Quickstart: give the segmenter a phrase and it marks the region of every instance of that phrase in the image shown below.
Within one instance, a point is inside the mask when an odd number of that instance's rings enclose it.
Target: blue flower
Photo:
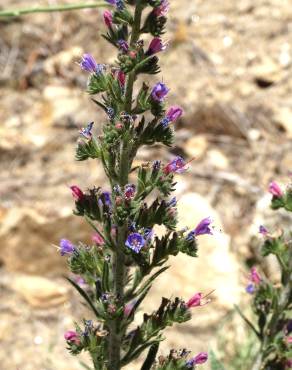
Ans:
[[[157,83],[153,88],[151,94],[151,95],[154,101],[162,102],[167,94],[168,94],[169,90],[165,84],[161,83]]]
[[[84,54],[80,63],[81,68],[86,71],[91,73],[95,73],[98,74],[102,73],[104,69],[104,65],[98,64],[96,62],[94,58],[89,54]]]
[[[123,51],[125,53],[127,53],[129,49],[129,45],[128,44],[126,41],[121,39],[122,40],[118,40],[117,42],[119,49]]]
[[[211,229],[210,227],[210,223],[211,225],[212,221],[210,217],[208,217],[203,219],[202,219],[198,225],[197,224],[196,228],[189,233],[186,238],[187,241],[191,241],[195,239],[196,236],[210,234],[208,235],[212,235],[213,234]]]
[[[146,241],[145,240],[141,234],[137,233],[130,233],[125,243],[125,245],[136,253],[139,253],[142,248],[145,244]]]
[[[246,288],[246,292],[250,294],[253,294],[255,291],[255,287],[253,283],[251,283],[247,285]]]
[[[161,166],[161,161],[159,160],[155,160],[152,165],[153,172],[154,171],[159,171],[159,170]]]
[[[106,0],[109,4],[113,5],[117,5],[115,6],[120,10],[122,10],[124,7],[124,1],[122,0]]]
[[[109,207],[112,205],[111,197],[111,193],[107,191],[103,191],[105,192],[102,192],[101,197],[102,203]]]
[[[75,247],[69,240],[65,239],[61,239],[60,242],[60,252],[61,256],[67,255],[71,255],[75,251]]]
[[[133,184],[127,184],[124,189],[125,189],[124,192],[125,199],[129,200],[133,198],[134,198],[136,189],[136,186]]]
[[[176,207],[177,203],[176,197],[173,197],[173,198],[165,204],[169,207]]]
[[[90,122],[87,126],[86,128],[83,128],[78,132],[87,139],[90,139],[92,137],[92,133],[91,133],[93,126],[94,122]]]
[[[167,175],[171,173],[181,173],[187,170],[186,165],[186,164],[183,158],[179,156],[177,156],[164,167],[164,173]]]

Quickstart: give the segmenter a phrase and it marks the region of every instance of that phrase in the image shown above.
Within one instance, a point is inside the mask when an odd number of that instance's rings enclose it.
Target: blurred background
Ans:
[[[139,163],[156,159],[168,160],[178,154],[192,161],[188,173],[178,176],[177,195],[181,225],[195,226],[200,219],[209,216],[214,217],[217,231],[214,236],[201,236],[199,258],[192,259],[181,256],[172,261],[172,268],[155,284],[144,309],[150,311],[158,306],[161,295],[169,296],[177,294],[186,299],[199,290],[207,294],[214,289],[212,303],[196,310],[191,322],[168,330],[162,353],[167,354],[167,349],[186,347],[194,352],[214,348],[229,369],[249,370],[248,360],[254,351],[254,340],[234,311],[234,304],[239,304],[251,318],[245,291],[249,266],[259,261],[258,248],[260,241],[257,231],[260,223],[274,229],[292,221],[278,211],[275,215],[269,208],[270,196],[267,192],[268,181],[275,179],[283,184],[287,183],[292,166],[292,44],[292,4],[290,0],[171,0],[168,29],[169,50],[161,56],[162,74],[154,77],[152,83],[162,80],[170,87],[169,104],[178,104],[184,108],[185,114],[175,126],[177,140],[172,150],[157,146],[139,151],[137,159]],[[73,327],[74,320],[91,316],[65,281],[66,265],[55,247],[62,236],[76,242],[90,240],[91,231],[82,219],[72,216],[73,204],[69,185],[76,184],[84,188],[96,185],[108,188],[105,177],[99,164],[92,161],[74,162],[74,153],[79,128],[94,120],[97,132],[106,117],[90,100],[85,91],[87,77],[77,64],[84,52],[89,52],[101,63],[114,63],[116,52],[100,37],[103,31],[102,10],[93,9],[60,13],[27,15],[22,17],[0,20],[0,265],[0,368],[7,370],[82,370],[79,361],[66,353],[63,332]],[[6,0],[0,7],[13,8],[41,5],[58,5],[58,1]],[[277,267],[272,259],[261,269],[277,281]]]

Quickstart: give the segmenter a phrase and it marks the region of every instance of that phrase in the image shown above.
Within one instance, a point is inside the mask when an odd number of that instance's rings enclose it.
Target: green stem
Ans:
[[[118,227],[117,233],[117,248],[114,253],[113,260],[114,284],[114,291],[117,298],[123,303],[124,297],[124,286],[126,270],[125,269],[125,259],[124,250],[127,233],[127,224]],[[120,319],[114,319],[109,324],[109,355],[108,370],[121,370],[121,342],[123,334],[120,327]],[[128,183],[129,173],[131,168],[128,137],[124,137],[121,146],[119,165],[118,183],[122,188]],[[137,0],[134,17],[134,22],[131,36],[130,45],[133,47],[139,38],[141,25],[141,20],[143,8],[141,4],[141,0]],[[126,87],[124,108],[125,112],[131,114],[133,93],[133,89],[136,77],[135,71],[134,71],[129,74]]]
[[[104,2],[94,2],[90,3],[70,4],[48,7],[40,7],[26,8],[11,10],[6,10],[0,11],[0,17],[14,17],[35,13],[46,13],[60,11],[66,11],[84,9],[90,8],[107,7],[109,6],[109,4]]]

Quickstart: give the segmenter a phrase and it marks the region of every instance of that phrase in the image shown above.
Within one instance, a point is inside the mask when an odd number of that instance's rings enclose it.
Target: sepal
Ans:
[[[77,161],[81,161],[86,160],[90,158],[93,159],[100,158],[100,148],[96,140],[93,137],[89,140],[83,140],[79,141],[77,145],[75,157]]]
[[[138,183],[136,200],[142,200],[156,188],[165,196],[171,195],[171,192],[175,190],[175,184],[177,184],[173,182],[173,175],[171,174],[165,176],[161,168],[153,165],[151,169],[150,163],[139,167],[138,176]]]
[[[172,129],[168,126],[164,126],[160,120],[154,119],[150,122],[146,124],[144,117],[139,124],[136,129],[136,136],[139,141],[139,145],[152,145],[156,143],[162,143],[167,146],[172,146],[174,139],[174,134]]]
[[[108,85],[108,75],[104,73],[94,73],[90,75],[88,82],[87,88],[87,92],[91,95],[107,91]]]
[[[139,209],[136,218],[136,223],[141,227],[148,228],[152,229],[155,224],[160,225],[164,225],[171,230],[175,230],[177,222],[176,215],[176,211],[174,207],[172,207],[164,200],[160,201],[157,199],[148,207],[147,203],[143,203]]]
[[[121,24],[128,25],[132,25],[133,23],[133,17],[131,13],[125,7],[121,10],[119,10],[117,9],[113,14],[113,23],[120,25]]]
[[[147,33],[149,33],[156,37],[161,35],[165,33],[165,27],[167,22],[167,18],[164,16],[157,17],[157,16],[153,10],[152,12],[150,12],[145,21],[144,25],[142,29],[142,32]]]

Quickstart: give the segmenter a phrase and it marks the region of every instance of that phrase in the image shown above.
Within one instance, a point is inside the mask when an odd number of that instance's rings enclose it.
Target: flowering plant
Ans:
[[[276,284],[263,274],[258,271],[256,267],[252,267],[249,277],[249,282],[245,290],[252,296],[252,309],[257,319],[255,324],[250,321],[239,311],[258,339],[260,344],[255,362],[251,370],[280,370],[292,368],[292,318],[291,314],[292,306],[292,262],[291,233],[285,233],[281,230],[272,234],[265,226],[260,226],[259,231],[264,239],[261,251],[263,257],[270,255],[276,256],[281,273],[281,280]],[[284,192],[276,182],[272,182],[269,187],[269,192],[273,195],[271,206],[274,209],[284,208],[288,211],[292,212],[292,190],[290,186]]]
[[[90,123],[80,131],[81,138],[77,144],[76,160],[100,159],[112,191],[105,191],[98,187],[84,191],[74,184],[71,188],[75,202],[75,215],[84,217],[94,230],[92,245],[73,245],[67,238],[60,241],[60,254],[67,257],[70,270],[79,276],[78,280],[68,279],[81,295],[95,316],[95,320],[85,320],[64,335],[69,349],[74,356],[84,350],[89,352],[95,370],[118,370],[130,363],[147,350],[141,370],[160,369],[192,369],[208,360],[207,353],[200,353],[192,358],[187,350],[176,351],[172,349],[167,357],[157,357],[159,343],[163,340],[162,333],[166,327],[190,320],[192,308],[204,305],[210,301],[201,293],[197,293],[186,302],[181,298],[169,299],[163,298],[157,310],[149,314],[144,314],[142,322],[134,328],[136,313],[157,277],[168,269],[167,263],[169,256],[184,253],[192,257],[197,257],[197,237],[204,234],[212,234],[210,218],[203,219],[193,230],[177,230],[176,197],[169,198],[175,189],[174,174],[183,172],[188,168],[182,157],[176,157],[165,165],[158,160],[135,167],[133,162],[137,152],[142,146],[158,143],[171,147],[174,137],[172,125],[184,113],[180,107],[174,106],[167,109],[165,99],[170,89],[160,81],[151,88],[144,82],[134,97],[134,85],[140,74],[154,75],[159,72],[157,53],[165,50],[166,44],[160,39],[164,32],[169,4],[167,0],[107,0],[113,8],[104,12],[104,22],[108,32],[103,37],[117,49],[117,58],[115,66],[99,65],[91,55],[85,54],[80,63],[81,68],[89,74],[87,91],[91,95],[102,94],[100,99],[94,97],[93,101],[106,112],[107,119],[102,129],[102,135],[96,137],[93,132],[94,122]],[[164,225],[167,231],[163,237],[155,236],[154,225]],[[153,36],[148,46],[144,47],[142,35]]]

